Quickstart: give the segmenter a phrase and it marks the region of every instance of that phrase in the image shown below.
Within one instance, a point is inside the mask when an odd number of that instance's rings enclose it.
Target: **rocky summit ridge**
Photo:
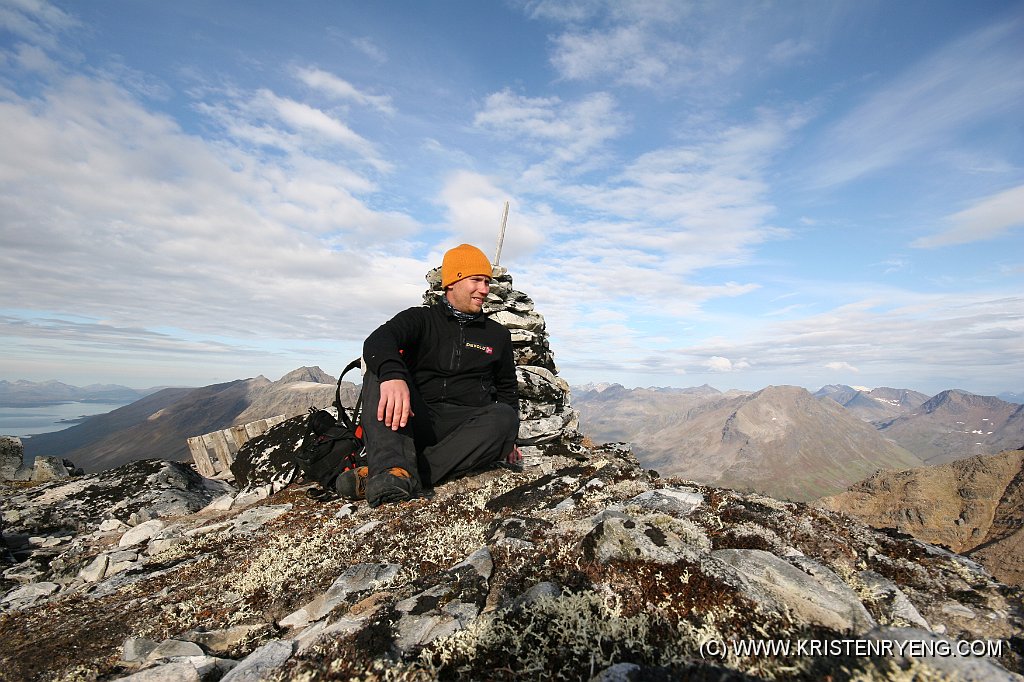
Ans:
[[[150,460],[91,475],[27,487],[12,483],[0,503],[11,556],[0,587],[0,678],[23,680],[303,680],[558,679],[568,680],[691,679],[715,680],[792,679],[1020,680],[1024,651],[1020,590],[1002,584],[971,559],[900,534],[873,529],[834,511],[659,476],[642,468],[625,445],[609,444],[568,455],[550,453],[520,472],[498,467],[437,487],[431,497],[372,509],[363,502],[315,501],[304,495],[306,484],[270,480],[241,489],[202,477],[181,463]],[[996,656],[952,657],[924,655],[962,640],[997,647]],[[256,456],[298,444],[286,421],[272,428]],[[738,651],[730,641],[789,643],[790,651]]]

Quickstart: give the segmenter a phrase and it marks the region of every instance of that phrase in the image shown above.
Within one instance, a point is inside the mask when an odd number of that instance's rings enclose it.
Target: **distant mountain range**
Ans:
[[[910,412],[878,424],[879,431],[916,454],[929,464],[940,464],[980,454],[994,454],[1002,451],[1024,447],[1024,405],[1011,404],[991,396],[980,396],[958,390],[950,390],[938,394]]]
[[[734,391],[725,394],[707,385],[689,389],[625,388],[617,384],[574,388],[572,402],[580,414],[581,431],[595,441],[630,441],[642,464],[665,475],[678,475],[706,483],[756,491],[782,498],[805,500],[839,492],[879,469],[904,469],[1024,446],[1024,408],[992,397],[982,397],[960,391],[946,391],[931,398],[912,390],[887,388],[872,389],[837,385],[824,387],[814,394],[798,387],[770,387],[754,393]]]
[[[58,381],[33,382],[24,380],[10,381],[0,379],[0,407],[32,407],[71,401],[123,404],[132,402],[162,389],[158,387],[143,389],[135,389],[115,384],[94,384],[83,387],[72,386]]]
[[[186,442],[189,437],[280,414],[292,416],[305,412],[310,406],[325,407],[333,403],[336,380],[317,367],[302,367],[273,382],[262,376],[197,388],[177,388],[165,389],[109,413],[86,418],[81,424],[56,432],[37,435],[24,439],[25,454],[28,459],[38,455],[57,455],[69,459],[88,472],[109,469],[137,459],[156,458],[183,461],[190,458]],[[351,382],[343,382],[342,400],[345,405],[354,405],[357,389]]]
[[[598,392],[585,392],[573,398],[573,407],[580,412],[581,430],[596,441],[617,440],[632,442],[640,463],[665,475],[679,476],[710,484],[760,492],[780,498],[805,501],[842,490],[881,468],[906,468],[921,465],[921,459],[880,435],[873,427],[833,401],[816,398],[804,389],[790,386],[770,387],[754,393],[737,392],[722,393],[708,386],[666,393],[649,389],[628,389],[613,386]]]
[[[581,432],[596,442],[629,441],[643,465],[661,473],[796,500],[810,500],[842,491],[880,469],[904,469],[1024,446],[1024,407],[955,390],[930,397],[905,389],[826,386],[814,394],[798,387],[769,387],[756,392],[720,391],[712,387],[627,389],[616,383],[574,388],[571,401],[580,414]],[[332,403],[335,379],[316,367],[303,367],[273,382],[262,376],[198,388],[167,388],[151,393],[133,403],[64,430],[25,438],[26,456],[60,455],[89,471],[108,469],[141,458],[188,460],[186,438],[279,414],[294,416],[314,405],[324,407]],[[26,382],[2,382],[20,395],[52,398],[70,393],[57,382],[47,382],[48,392]],[[344,383],[343,401],[350,406],[358,393],[355,384]],[[86,387],[99,396],[101,387]]]
[[[873,423],[890,420],[915,409],[927,401],[930,396],[908,389],[878,388],[874,389],[858,388],[842,385],[827,385],[814,393],[814,397],[827,397],[843,406],[865,421]]]

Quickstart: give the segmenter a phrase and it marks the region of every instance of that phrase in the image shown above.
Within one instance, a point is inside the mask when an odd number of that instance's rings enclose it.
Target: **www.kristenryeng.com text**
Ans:
[[[712,639],[700,644],[700,655],[705,659],[723,659],[731,657],[783,657],[794,656],[827,657],[847,656],[854,657],[989,657],[997,658],[1003,653],[1003,640],[953,640],[908,639],[904,640],[884,639],[742,639],[728,640]]]

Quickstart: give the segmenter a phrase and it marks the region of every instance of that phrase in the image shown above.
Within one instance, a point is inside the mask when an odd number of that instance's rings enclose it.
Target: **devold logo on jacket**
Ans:
[[[485,346],[483,345],[470,342],[466,342],[466,348],[471,348],[485,352],[487,354],[493,354],[493,348],[489,346]]]

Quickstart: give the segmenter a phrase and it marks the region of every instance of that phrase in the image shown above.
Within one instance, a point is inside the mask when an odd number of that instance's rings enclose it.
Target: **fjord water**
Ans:
[[[31,407],[0,407],[0,434],[20,437],[62,430],[81,422],[79,418],[107,413],[128,403],[68,402],[63,402]]]

